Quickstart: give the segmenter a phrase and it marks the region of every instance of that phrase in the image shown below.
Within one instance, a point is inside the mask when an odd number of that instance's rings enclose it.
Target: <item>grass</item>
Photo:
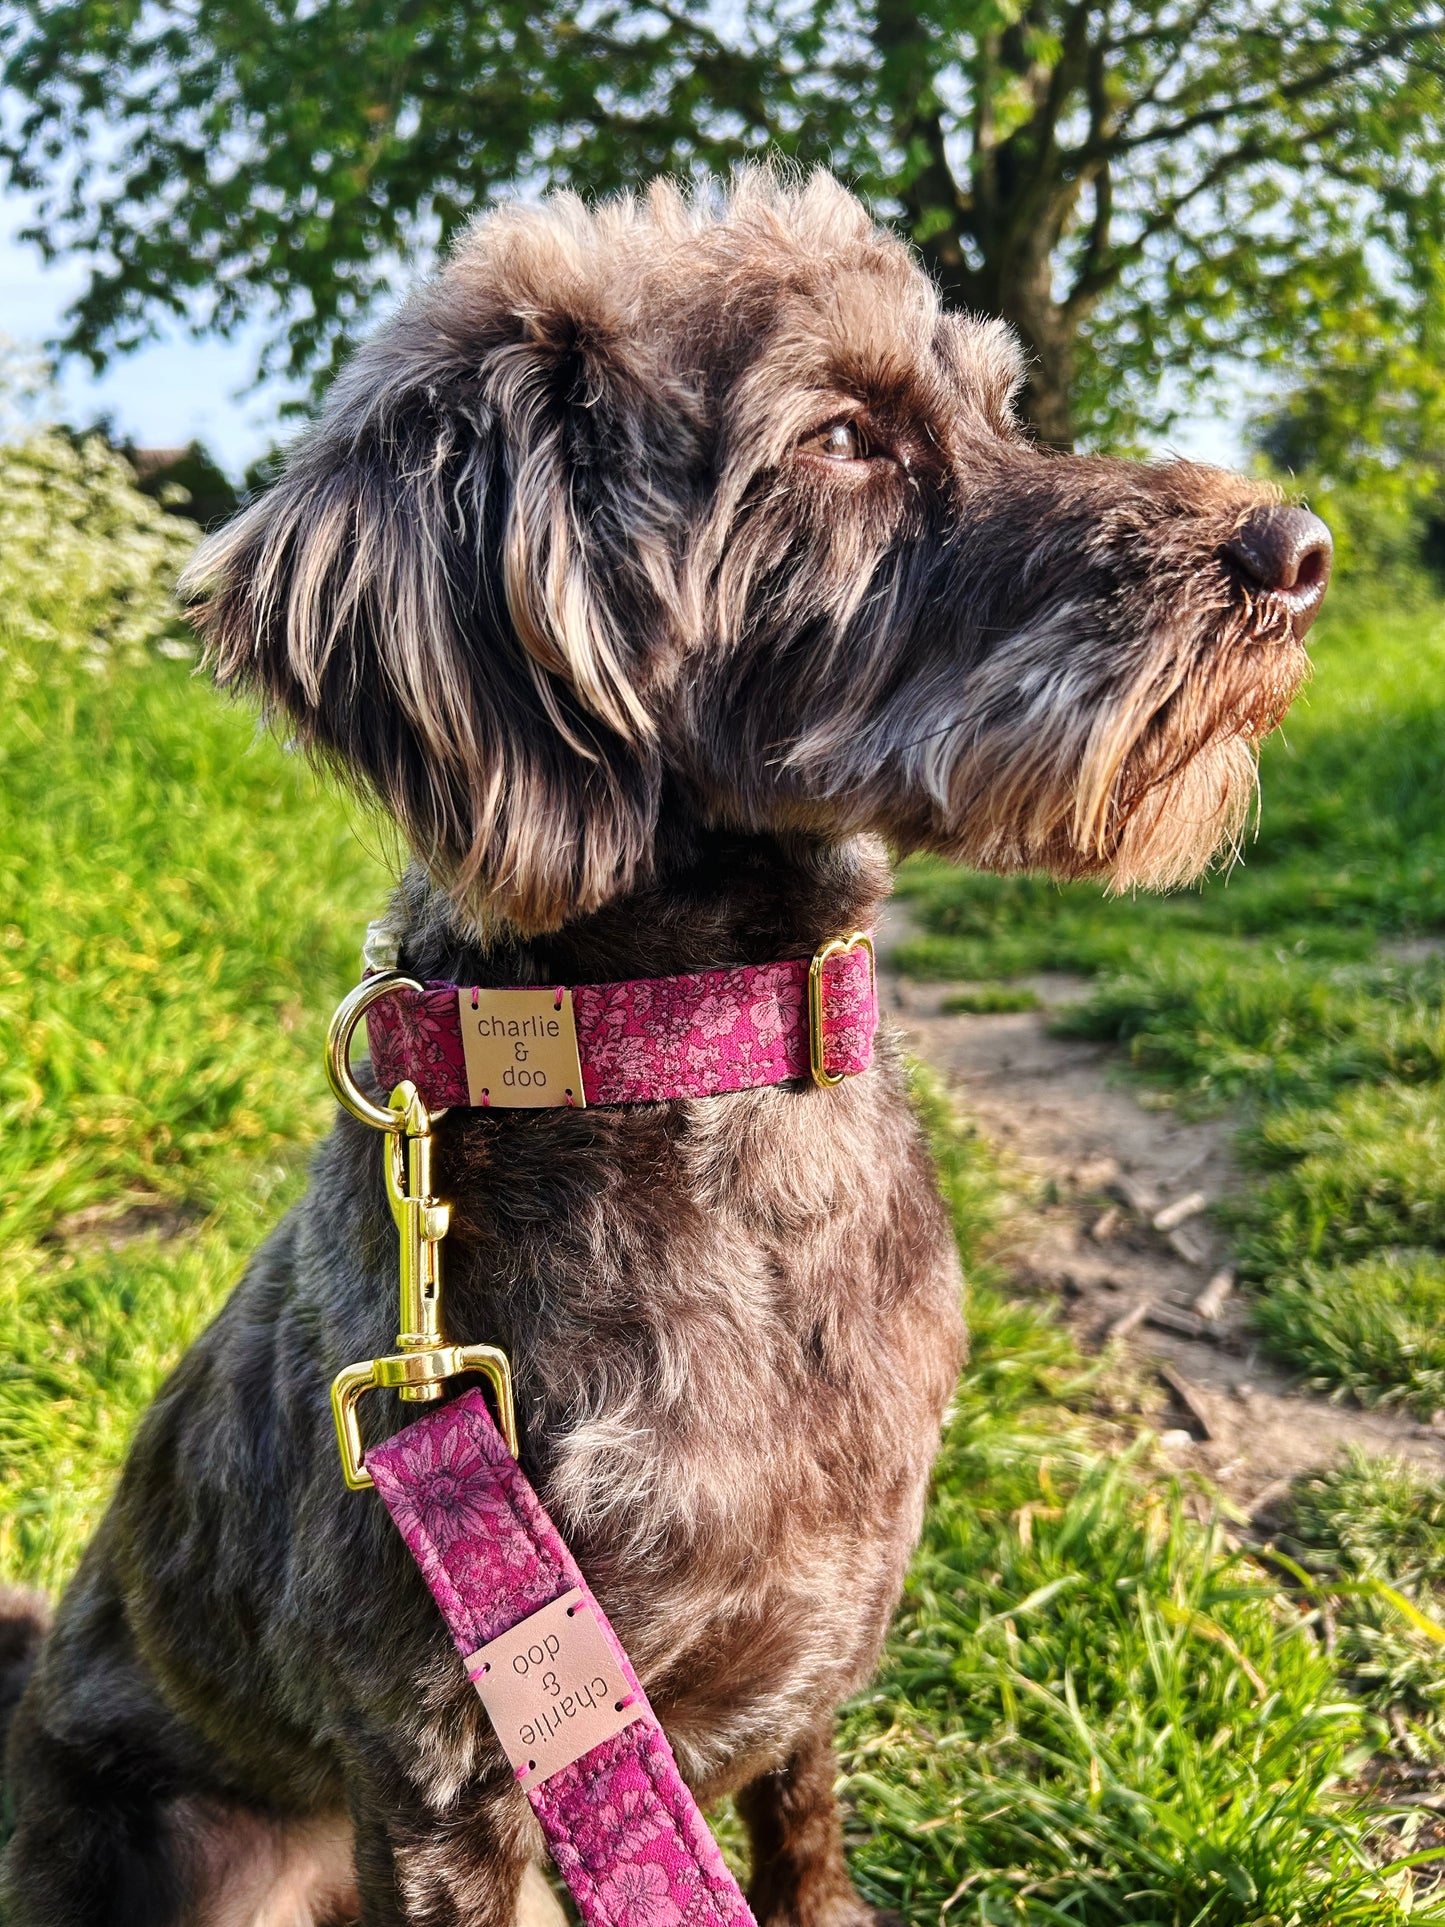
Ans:
[[[1244,864],[1188,893],[1108,902],[1097,888],[963,875],[932,864],[913,867],[904,884],[924,931],[901,958],[915,972],[986,982],[1051,967],[1093,976],[1093,991],[1058,1023],[1066,1033],[1118,1043],[1135,1070],[1188,1106],[1236,1105],[1242,1118],[1241,1153],[1254,1178],[1249,1193],[1226,1206],[1260,1330],[1274,1352],[1322,1388],[1366,1402],[1399,1402],[1426,1416],[1445,1401],[1445,1321],[1441,1321],[1445,1226],[1445,958],[1436,952],[1445,923],[1445,607],[1422,602],[1381,612],[1358,586],[1321,619],[1314,688],[1263,756],[1264,818]]]
[[[941,1008],[947,1014],[992,1014],[1032,1010],[1040,1007],[1040,1000],[1036,992],[1026,986],[992,983],[967,990],[948,994],[943,998]]]
[[[1356,1450],[1343,1465],[1298,1483],[1290,1497],[1278,1545],[1303,1568],[1304,1590],[1326,1604],[1337,1662],[1353,1694],[1389,1723],[1396,1752],[1405,1760],[1438,1770],[1445,1759],[1445,1677],[1439,1635],[1411,1622],[1391,1594],[1401,1595],[1438,1624],[1445,1601],[1445,1487],[1406,1463],[1370,1458]]]
[[[1404,1480],[1388,1468],[1361,1469],[1355,1487],[1316,1481],[1295,1526],[1317,1569],[1250,1554],[1204,1486],[1185,1486],[1152,1465],[1150,1436],[1100,1435],[1093,1378],[1061,1329],[1036,1303],[1011,1302],[986,1260],[1001,1193],[986,1156],[925,1077],[919,1095],[972,1272],[973,1353],[944,1442],[933,1506],[879,1682],[845,1718],[846,1785],[855,1823],[854,1870],[868,1896],[918,1922],[1250,1927],[1441,1920],[1426,1861],[1416,1888],[1409,1855],[1434,1851],[1425,1815],[1383,1807],[1360,1777],[1383,1747],[1429,1755],[1445,1680],[1439,1649],[1381,1589],[1364,1605],[1347,1589],[1368,1574],[1428,1617],[1445,1564],[1445,1491],[1410,1486],[1411,1532],[1392,1547],[1385,1503],[1356,1489],[1364,1478]],[[1387,1683],[1364,1650],[1372,1635],[1395,1662]]]
[[[1231,1927],[1381,1927],[1445,1919],[1429,1865],[1410,1866],[1429,1816],[1383,1806],[1364,1769],[1373,1758],[1433,1760],[1445,1675],[1429,1625],[1445,1564],[1445,1494],[1395,1486],[1388,1467],[1306,1493],[1274,1558],[1252,1556],[1205,1488],[1182,1485],[1154,1465],[1150,1436],[1101,1419],[1107,1388],[1040,1304],[1012,1300],[990,1253],[1006,1239],[1010,1188],[982,1143],[921,1072],[917,1092],[971,1279],[972,1360],[958,1390],[921,1551],[876,1685],[845,1713],[842,1735],[852,1868],[867,1894],[916,1922]],[[386,870],[333,796],[195,678],[158,610],[121,646],[70,633],[49,571],[42,610],[6,579],[0,547],[3,668],[16,699],[0,710],[0,873],[5,879],[0,964],[0,1577],[60,1585],[93,1527],[133,1426],[164,1372],[221,1301],[251,1249],[301,1186],[307,1151],[329,1116],[318,1059],[330,1002],[354,974],[357,933],[386,890]],[[161,539],[128,503],[92,547]]]
[[[1258,1299],[1255,1323],[1280,1353],[1302,1368],[1312,1390],[1352,1393],[1362,1404],[1400,1403],[1431,1415],[1445,1408],[1445,1262],[1435,1253],[1383,1252],[1357,1263],[1323,1266],[1306,1262],[1295,1276],[1285,1276]]]
[[[94,649],[94,629],[57,633],[55,574],[46,575],[46,604],[28,620],[24,584],[13,579],[18,544],[0,564],[1,665],[8,691],[0,722],[0,1192],[0,1566],[11,1576],[56,1585],[95,1525],[136,1416],[178,1354],[214,1313],[264,1229],[300,1189],[309,1145],[330,1119],[319,1055],[330,1004],[355,975],[359,933],[382,899],[386,880],[339,801],[196,676],[157,603],[149,639]],[[150,505],[137,496],[129,523],[89,537],[73,571],[88,586],[99,558],[149,538]],[[22,491],[0,467],[12,504]]]

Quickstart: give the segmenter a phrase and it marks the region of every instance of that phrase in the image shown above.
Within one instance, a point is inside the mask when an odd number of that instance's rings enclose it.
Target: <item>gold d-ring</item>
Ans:
[[[366,1097],[351,1076],[348,1051],[356,1025],[367,1009],[381,998],[403,989],[424,993],[425,985],[394,970],[366,977],[340,1004],[333,1015],[327,1034],[325,1060],[328,1084],[339,1103],[363,1122],[390,1134],[405,1131],[408,1113],[383,1107]],[[432,1118],[443,1116],[443,1111],[434,1111]]]

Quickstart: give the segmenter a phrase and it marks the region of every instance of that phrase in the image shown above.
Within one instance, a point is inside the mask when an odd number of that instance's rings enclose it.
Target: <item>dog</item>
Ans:
[[[1013,410],[1025,369],[1006,326],[946,311],[906,249],[831,179],[755,172],[694,196],[665,185],[591,209],[571,196],[488,214],[347,367],[275,486],[202,547],[187,584],[218,681],[258,696],[302,746],[386,806],[415,854],[391,912],[405,971],[477,986],[613,980],[809,956],[823,938],[871,924],[890,886],[889,853],[928,850],[981,867],[1158,887],[1194,876],[1237,842],[1254,794],[1256,753],[1307,673],[1303,640],[1329,575],[1329,532],[1261,483],[1192,463],[1075,458],[1034,445]],[[808,1082],[614,1109],[453,1112],[438,1133],[436,1190],[453,1204],[447,1301],[458,1338],[502,1345],[514,1360],[524,1465],[620,1634],[700,1801],[734,1792],[753,1845],[750,1898],[762,1927],[866,1927],[873,1914],[848,1880],[833,1789],[834,1709],[870,1677],[902,1585],[963,1340],[957,1258],[892,1041],[867,1071],[827,1090]],[[343,1115],[316,1160],[313,1183],[144,1417],[109,1510],[43,1642],[15,1717],[7,1771],[17,1819],[6,1872],[12,1927],[510,1924],[541,1837],[416,1570],[378,1501],[342,1489],[326,1391],[339,1366],[390,1349],[397,1261],[376,1136]],[[379,1397],[367,1425],[396,1430],[406,1409]]]

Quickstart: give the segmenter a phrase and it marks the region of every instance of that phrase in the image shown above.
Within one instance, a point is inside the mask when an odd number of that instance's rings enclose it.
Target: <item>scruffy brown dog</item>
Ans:
[[[407,971],[477,985],[610,980],[809,955],[821,939],[871,922],[889,884],[882,846],[1152,885],[1191,876],[1238,833],[1253,790],[1256,743],[1279,719],[1307,667],[1301,640],[1326,585],[1328,533],[1254,484],[1208,468],[1065,458],[1030,445],[1010,412],[1020,359],[1004,327],[945,313],[907,254],[826,176],[797,187],[752,174],[722,204],[663,189],[591,212],[572,199],[493,215],[352,363],[278,485],[205,548],[192,574],[213,664],[395,813],[417,855],[396,907]],[[754,1843],[753,1903],[765,1927],[863,1927],[870,1914],[846,1878],[831,1787],[833,1709],[869,1675],[898,1594],[961,1345],[956,1260],[892,1047],[835,1090],[793,1086],[625,1109],[453,1113],[442,1128],[438,1190],[455,1204],[447,1297],[455,1337],[504,1345],[515,1359],[525,1466],[606,1607],[702,1799],[736,1788]],[[338,1367],[391,1348],[397,1259],[376,1137],[344,1117],[318,1159],[314,1183],[153,1406],[17,1712],[8,1775],[19,1818],[8,1865],[12,1927],[509,1922],[539,1837],[417,1571],[377,1499],[342,1488],[326,1395]],[[369,1427],[402,1424],[405,1409],[378,1399]]]

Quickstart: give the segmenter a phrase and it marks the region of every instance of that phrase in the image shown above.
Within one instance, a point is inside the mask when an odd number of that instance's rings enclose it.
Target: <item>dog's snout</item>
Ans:
[[[1317,516],[1301,508],[1273,506],[1255,510],[1226,545],[1226,554],[1255,585],[1269,591],[1301,591],[1318,582],[1322,589],[1332,562],[1332,538],[1327,525]]]
[[[1332,567],[1333,545],[1329,527],[1315,514],[1297,507],[1271,506],[1254,510],[1224,546],[1224,554],[1250,588],[1286,595],[1294,611],[1299,632],[1312,619],[1324,595]]]

